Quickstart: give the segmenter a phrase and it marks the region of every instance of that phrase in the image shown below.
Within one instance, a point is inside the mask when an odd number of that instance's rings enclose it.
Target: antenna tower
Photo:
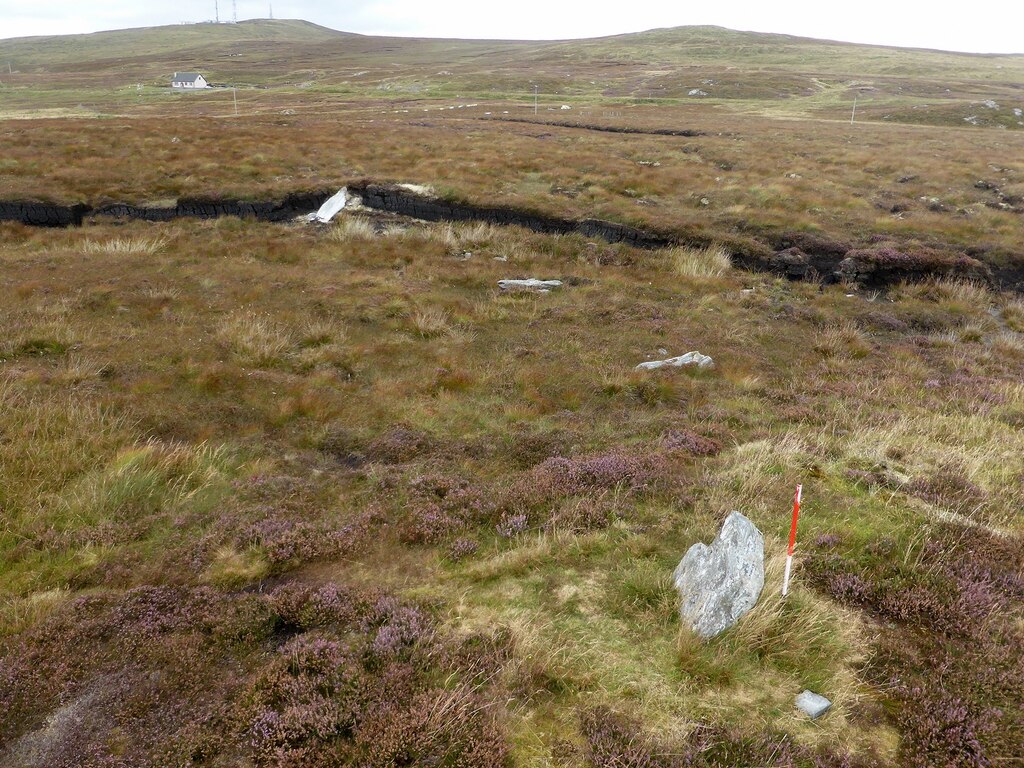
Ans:
[[[219,5],[218,0],[215,0],[215,22],[219,24]]]
[[[232,9],[233,23],[237,24],[238,19],[237,18],[237,0],[232,0]]]
[[[268,3],[269,11],[269,19],[273,21],[273,16],[272,3]]]

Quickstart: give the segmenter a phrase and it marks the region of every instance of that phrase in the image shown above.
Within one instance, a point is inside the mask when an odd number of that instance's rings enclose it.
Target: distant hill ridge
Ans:
[[[199,71],[212,82],[265,87],[323,86],[343,88],[348,93],[481,98],[530,91],[530,83],[540,83],[541,92],[560,97],[678,99],[706,96],[738,102],[804,98],[835,101],[846,89],[870,86],[894,101],[891,111],[907,107],[895,118],[915,122],[925,118],[957,125],[972,114],[973,104],[992,101],[1019,106],[1019,83],[1024,80],[1024,55],[969,54],[824,41],[787,35],[737,31],[715,26],[678,27],[580,40],[534,41],[379,37],[337,31],[305,21],[267,19],[228,24],[201,23],[61,36],[0,39],[0,61],[11,63],[13,74],[30,76],[10,83],[16,87],[115,89],[136,83],[163,84],[173,71]],[[934,112],[921,119],[904,100],[908,93],[930,102]],[[951,115],[935,115],[934,103],[959,101]],[[1007,127],[1017,128],[1016,117],[1009,112],[997,118]]]
[[[256,19],[233,23],[200,23],[124,29],[85,34],[29,37],[0,40],[0,51],[5,56],[21,57],[26,63],[52,63],[86,56],[109,57],[112,47],[124,55],[158,54],[204,45],[246,42],[307,43],[384,40],[414,47],[441,41],[441,38],[403,38],[370,36],[335,30],[303,20]],[[771,55],[771,49],[799,48],[803,49],[824,47],[925,56],[934,55],[990,59],[995,58],[1024,59],[1024,54],[976,54],[838,42],[774,33],[744,32],[711,25],[697,25],[653,29],[648,31],[593,38],[547,41],[444,39],[446,43],[455,47],[485,44],[498,48],[508,44],[553,48],[598,48],[622,46],[644,50],[730,46],[756,46],[761,55]]]

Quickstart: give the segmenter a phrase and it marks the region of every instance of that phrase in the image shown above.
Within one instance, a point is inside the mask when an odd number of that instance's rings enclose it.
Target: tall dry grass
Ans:
[[[221,321],[216,332],[217,338],[230,349],[249,364],[258,367],[272,366],[281,363],[285,354],[291,349],[293,343],[289,330],[268,316],[250,312],[233,314]]]
[[[710,245],[703,248],[679,247],[668,250],[666,255],[673,271],[678,276],[688,278],[718,278],[728,273],[732,265],[731,256],[728,250],[720,245]]]
[[[153,237],[120,237],[102,241],[88,240],[82,243],[80,247],[83,253],[94,255],[98,254],[109,255],[154,255],[166,247],[168,240],[167,236],[160,235]]]

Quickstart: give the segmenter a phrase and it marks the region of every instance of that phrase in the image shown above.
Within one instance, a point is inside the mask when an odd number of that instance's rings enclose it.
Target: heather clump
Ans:
[[[954,695],[918,684],[913,686],[897,685],[894,689],[894,695],[903,705],[898,721],[905,739],[911,740],[915,747],[907,756],[907,765],[913,768],[987,768],[993,764],[983,742],[999,727],[997,710],[990,708],[981,709]]]
[[[503,538],[510,539],[526,531],[529,526],[529,519],[527,515],[523,513],[511,513],[505,512],[501,517],[495,527],[496,532]]]
[[[808,254],[836,258],[841,258],[854,247],[850,241],[837,240],[819,232],[803,231],[790,231],[771,236],[769,241],[776,250],[783,250],[795,247]]]
[[[927,626],[952,635],[969,636],[982,632],[991,613],[1004,602],[989,575],[983,572],[967,573],[932,553],[928,566],[916,567],[892,556],[892,543],[882,541],[873,555],[857,561],[830,550],[819,550],[812,553],[807,562],[807,573],[813,584],[838,600],[860,606],[886,619],[917,627]]]
[[[996,626],[990,628],[991,635],[961,642],[954,639],[930,637],[924,633],[885,632],[881,637],[867,673],[876,684],[885,688],[895,704],[896,722],[903,734],[903,762],[915,768],[938,766],[945,768],[979,768],[1017,759],[1024,741],[1024,710],[1019,693],[1024,685],[1024,640],[1018,631]]]
[[[233,551],[250,552],[266,560],[272,570],[279,570],[298,563],[352,554],[364,547],[371,533],[384,525],[380,508],[372,505],[354,511],[339,520],[328,511],[332,501],[323,482],[311,477],[301,477],[291,474],[259,474],[233,484],[234,496],[207,529],[207,533],[193,544],[192,562],[199,568],[217,557],[227,544]]]
[[[549,502],[555,499],[601,491],[620,489],[630,493],[638,493],[652,488],[668,479],[669,463],[664,455],[657,453],[640,453],[617,449],[607,453],[579,458],[553,457],[546,459],[521,478],[513,493],[525,500],[531,497],[538,502]]]
[[[272,619],[261,598],[255,595],[226,596],[208,588],[141,587],[125,593],[76,598],[27,631],[4,642],[0,647],[4,660],[0,674],[0,700],[5,701],[5,716],[0,721],[0,743],[34,744],[33,749],[54,764],[74,764],[81,754],[96,750],[95,766],[117,757],[133,765],[149,765],[150,756],[196,713],[212,708],[237,685],[234,675],[224,675],[221,665],[230,654],[244,653],[269,637]],[[82,717],[70,717],[66,706],[82,707]],[[112,745],[123,738],[127,744],[117,753]]]
[[[508,746],[479,687],[464,682],[442,687],[437,684],[440,663],[449,676],[467,659],[464,645],[453,647],[437,633],[432,619],[421,609],[386,595],[294,587],[276,591],[271,600],[297,626],[310,628],[280,646],[275,660],[255,679],[243,697],[234,717],[244,730],[256,765],[332,766],[347,763],[372,766],[425,765],[501,766],[507,762]]]
[[[318,587],[296,583],[285,584],[273,590],[267,598],[274,615],[278,628],[292,633],[335,624],[351,624],[368,612],[370,603],[365,593],[350,587],[331,582]]]
[[[318,449],[343,464],[354,468],[359,467],[365,459],[366,446],[364,441],[348,428],[341,425],[332,424],[325,427],[317,442]]]
[[[868,490],[883,488],[893,489],[902,487],[902,482],[890,471],[883,467],[865,470],[852,468],[843,471],[843,476],[853,484]]]
[[[0,687],[6,715],[0,723],[0,743],[12,744],[25,765],[161,765],[166,758],[218,766],[229,755],[244,755],[258,765],[417,764],[499,766],[505,763],[509,748],[485,691],[505,657],[498,645],[452,640],[438,633],[432,616],[419,606],[383,593],[331,583],[319,585],[286,584],[267,595],[226,595],[207,588],[140,588],[119,596],[76,599],[31,630],[4,643]],[[268,644],[276,647],[268,664],[266,656]]]
[[[408,544],[435,544],[446,540],[473,525],[490,520],[494,505],[480,490],[464,478],[443,474],[417,476],[409,484],[408,497],[403,504],[404,513],[399,530],[399,539]]]
[[[971,514],[986,507],[987,493],[970,479],[962,465],[947,463],[937,468],[932,474],[914,478],[905,487],[906,492],[932,504],[955,512]]]
[[[888,538],[873,544],[858,557],[842,554],[837,546],[838,540],[827,534],[817,538],[807,561],[807,574],[814,585],[840,600],[857,604],[884,618],[917,626],[926,626],[951,636],[975,637],[989,632],[991,618],[1013,611],[1013,602],[1024,597],[1024,546],[1016,539],[1006,539],[979,529],[966,529],[950,524],[937,527],[921,545],[915,562],[908,562],[902,557],[895,557],[896,542]]]
[[[367,455],[370,460],[387,464],[396,464],[408,462],[423,455],[433,447],[434,441],[427,433],[405,425],[397,425],[390,428],[377,437],[370,441],[367,447]]]
[[[678,451],[698,457],[706,457],[718,455],[722,450],[721,442],[686,429],[674,429],[666,432],[662,439],[662,445],[666,451]]]
[[[416,477],[407,484],[407,496],[402,500],[398,536],[406,544],[438,544],[451,539],[478,525],[489,524],[501,538],[513,538],[534,526],[542,526],[547,530],[562,529],[580,532],[605,528],[624,514],[624,505],[616,501],[620,494],[635,495],[669,485],[670,466],[667,454],[632,452],[619,449],[610,452],[581,458],[549,457],[529,470],[481,489],[458,475],[430,474]],[[691,443],[701,448],[709,448],[704,442]]]
[[[569,441],[568,436],[559,431],[529,431],[525,429],[520,429],[505,438],[501,446],[502,450],[502,457],[518,470],[528,469],[540,463],[549,457],[563,454]]]
[[[294,583],[281,586],[270,593],[268,600],[280,627],[306,631],[328,628],[357,631],[365,642],[365,660],[376,657],[378,661],[415,647],[429,651],[434,643],[434,624],[429,615],[416,604],[404,602],[384,592],[356,588],[329,582],[318,587]]]
[[[573,458],[558,456],[548,458],[496,488],[494,495],[496,501],[492,516],[496,515],[495,530],[503,538],[513,538],[529,529],[560,530],[575,533],[583,533],[607,528],[618,519],[628,516],[630,505],[626,499],[675,489],[670,454],[662,451],[648,452],[617,449],[605,453]]]
[[[587,761],[594,768],[617,768],[624,765],[633,768],[674,768],[688,764],[689,755],[675,755],[644,734],[637,722],[604,707],[584,711],[580,718],[580,731],[585,741],[585,753]]]
[[[580,718],[580,731],[585,741],[584,752],[590,768],[734,768],[738,766],[759,766],[765,768],[865,768],[879,764],[870,757],[858,757],[824,748],[816,750],[796,743],[787,735],[766,730],[744,733],[705,723],[696,723],[684,738],[660,739],[644,731],[640,722],[602,706],[584,711]]]
[[[842,541],[829,535],[819,536],[805,564],[808,579],[818,588],[843,603],[861,607],[893,624],[880,635],[867,673],[897,703],[895,720],[903,733],[903,761],[915,768],[930,766],[964,768],[994,765],[1024,750],[1024,715],[1019,694],[1024,684],[1024,636],[1013,620],[1024,593],[1024,546],[1019,538],[1001,536],[981,530],[945,524],[932,529],[913,559],[897,556],[895,541],[882,541],[866,549],[858,558],[842,552]]]
[[[260,519],[254,521],[243,529],[238,537],[239,541],[247,546],[256,547],[264,553],[272,566],[281,567],[291,563],[306,562],[353,553],[363,545],[374,526],[372,513],[361,514],[353,521],[335,528],[324,521],[311,522],[278,515],[278,510],[271,509]]]
[[[448,552],[449,559],[455,562],[468,558],[475,554],[479,548],[479,541],[465,537],[461,537],[454,540],[449,547]]]

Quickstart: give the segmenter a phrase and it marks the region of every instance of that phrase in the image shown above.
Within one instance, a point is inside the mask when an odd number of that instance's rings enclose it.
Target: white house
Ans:
[[[177,89],[203,89],[209,87],[207,80],[200,73],[175,72],[171,80],[171,87]]]

